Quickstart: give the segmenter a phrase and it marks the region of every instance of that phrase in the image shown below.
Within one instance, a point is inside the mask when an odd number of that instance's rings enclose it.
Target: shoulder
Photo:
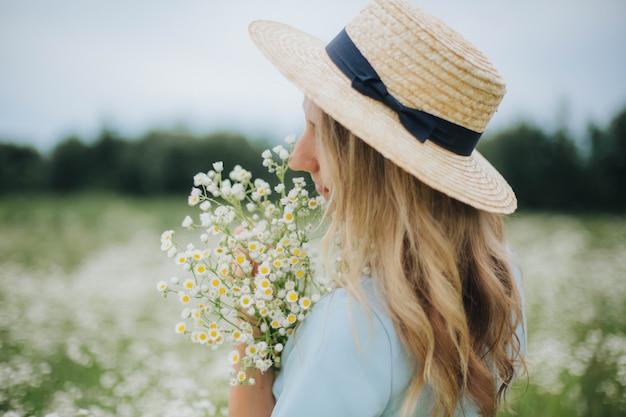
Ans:
[[[392,405],[396,403],[396,397],[406,388],[406,377],[399,378],[407,368],[407,362],[391,321],[369,290],[365,288],[368,304],[364,305],[344,289],[339,288],[324,297],[317,303],[289,341],[283,353],[283,366],[274,386],[274,393],[277,400],[275,416],[293,415],[297,409],[299,415],[342,415],[379,416]],[[309,414],[302,414],[305,408]]]
[[[345,288],[337,288],[322,298],[314,308],[295,335],[296,345],[299,337],[306,337],[305,333],[311,333],[321,340],[345,343],[345,347],[350,347],[354,342],[360,347],[366,347],[390,350],[393,344],[399,342],[392,321],[387,312],[384,304],[376,294],[370,280],[364,280],[363,287],[366,304],[351,295]]]

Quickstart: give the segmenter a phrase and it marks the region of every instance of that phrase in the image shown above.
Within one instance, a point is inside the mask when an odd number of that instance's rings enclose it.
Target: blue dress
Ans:
[[[282,355],[282,368],[273,385],[273,393],[276,401],[272,417],[351,417],[400,417],[400,412],[416,363],[406,353],[396,332],[390,317],[375,294],[374,285],[370,277],[362,281],[364,290],[371,307],[370,313],[342,288],[336,289],[322,298],[288,341]],[[415,416],[431,416],[431,391],[426,387],[420,396]],[[469,417],[478,416],[477,410],[469,402],[464,401],[457,414]]]

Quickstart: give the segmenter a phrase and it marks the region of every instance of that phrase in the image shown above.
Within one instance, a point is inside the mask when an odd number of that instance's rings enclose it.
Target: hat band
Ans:
[[[462,156],[470,156],[482,133],[476,132],[420,110],[405,106],[389,93],[386,87],[375,70],[355,45],[344,28],[326,47],[326,51],[329,57],[350,80],[353,88],[362,94],[381,102],[396,112],[402,125],[415,137],[422,143],[428,140],[447,150]]]

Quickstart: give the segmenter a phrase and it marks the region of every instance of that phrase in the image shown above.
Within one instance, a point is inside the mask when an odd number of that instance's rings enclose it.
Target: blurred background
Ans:
[[[161,231],[178,227],[184,216],[192,212],[185,202],[195,172],[208,170],[213,161],[223,160],[227,170],[240,163],[256,176],[266,176],[259,153],[302,129],[301,93],[280,75],[253,46],[247,35],[247,23],[258,18],[282,21],[329,41],[368,1],[364,0],[268,1],[159,0],[118,2],[62,0],[0,1],[0,416],[79,415],[106,416],[223,416],[227,402],[226,370],[219,352],[206,352],[173,333],[180,309],[174,300],[162,300],[154,286],[179,272],[158,249]],[[529,338],[529,380],[519,380],[509,399],[514,412],[522,416],[626,416],[626,120],[626,24],[626,3],[620,0],[531,0],[524,2],[410,0],[450,24],[488,56],[507,80],[507,95],[478,147],[509,181],[518,195],[520,210],[507,220],[508,235],[525,277]]]

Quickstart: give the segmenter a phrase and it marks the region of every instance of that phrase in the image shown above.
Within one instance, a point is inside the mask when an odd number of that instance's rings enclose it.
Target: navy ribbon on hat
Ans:
[[[470,156],[482,133],[476,132],[420,110],[405,106],[389,93],[386,87],[375,70],[358,49],[344,29],[326,47],[326,51],[330,58],[337,66],[352,82],[352,87],[360,93],[383,103],[397,113],[401,124],[415,137],[422,143],[429,140],[441,147],[461,156]]]

